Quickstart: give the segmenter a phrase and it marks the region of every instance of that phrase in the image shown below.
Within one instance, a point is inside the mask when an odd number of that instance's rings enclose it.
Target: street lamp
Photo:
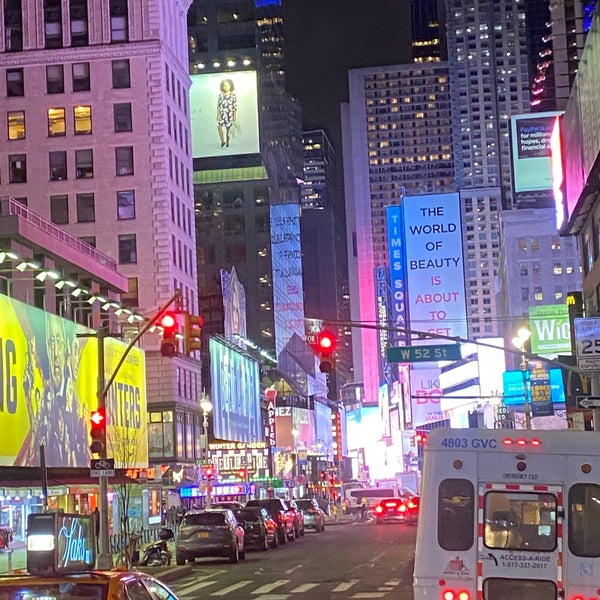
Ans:
[[[528,364],[525,352],[525,345],[531,336],[531,331],[525,327],[521,327],[512,341],[513,345],[519,349],[521,353],[520,369],[522,373],[524,390],[524,399],[525,421],[526,429],[531,429],[531,408],[529,396],[529,390],[527,376],[528,368]]]
[[[203,417],[203,427],[205,444],[204,451],[205,449],[204,456],[206,464],[210,464],[209,457],[208,425],[208,414],[213,410],[213,405],[208,396],[203,392],[200,403]],[[210,508],[211,504],[212,481],[207,478],[206,499],[206,508]]]

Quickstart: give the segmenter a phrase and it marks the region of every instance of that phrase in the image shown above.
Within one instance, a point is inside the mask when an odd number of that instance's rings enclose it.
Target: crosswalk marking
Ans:
[[[303,593],[313,588],[318,586],[320,584],[314,583],[305,583],[290,591],[292,592],[289,593]]]
[[[248,584],[252,583],[252,580],[240,580],[240,581],[216,592],[213,592],[209,595],[214,596],[224,596],[231,592],[243,587],[247,586]]]
[[[360,599],[379,598],[384,596],[386,592],[361,592],[353,595],[351,598],[356,599]]]
[[[277,588],[290,582],[290,579],[284,580],[277,580],[269,584],[264,585],[258,588],[251,593],[253,594],[269,594],[273,590]]]
[[[389,581],[384,584],[384,585],[389,586],[396,586],[400,585],[401,581],[399,580],[389,580]]]
[[[255,600],[286,600],[289,596],[289,594],[268,594],[260,596]]]
[[[178,590],[178,596],[185,596],[190,595],[195,592],[203,588],[216,584],[216,580],[204,580],[206,581],[196,582],[192,584]]]
[[[343,592],[347,591],[349,589],[359,581],[357,580],[349,580],[348,582],[344,582],[339,584],[332,590],[334,593]]]

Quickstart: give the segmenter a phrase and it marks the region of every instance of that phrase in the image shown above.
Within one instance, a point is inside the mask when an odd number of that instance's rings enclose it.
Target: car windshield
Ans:
[[[26,584],[16,587],[8,587],[0,588],[0,600],[101,600],[104,596],[104,591],[105,585],[92,583],[53,583],[51,584]]]
[[[262,516],[260,510],[243,509],[239,509],[234,511],[235,516],[237,517],[239,521],[251,521],[256,522],[260,520]]]
[[[274,510],[285,510],[286,507],[283,504],[283,502],[277,499],[271,499],[273,500],[266,499],[268,500],[250,500],[247,504],[247,506],[263,506],[269,510],[269,511]]]
[[[204,512],[206,513],[186,514],[184,517],[181,524],[183,526],[215,525],[222,525],[225,520],[224,514],[220,512]]]
[[[297,500],[296,503],[298,508],[305,510],[312,508],[316,508],[311,500]]]

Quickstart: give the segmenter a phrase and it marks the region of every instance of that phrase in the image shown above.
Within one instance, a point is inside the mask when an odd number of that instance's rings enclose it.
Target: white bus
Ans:
[[[600,436],[595,432],[467,429],[438,429],[429,432],[425,451],[414,572],[414,600],[591,600],[600,598]]]

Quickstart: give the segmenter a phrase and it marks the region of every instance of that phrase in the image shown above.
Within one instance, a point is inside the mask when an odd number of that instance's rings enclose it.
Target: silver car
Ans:
[[[228,557],[230,562],[235,563],[245,558],[244,529],[238,522],[232,511],[228,509],[208,509],[199,511],[188,511],[183,517],[179,525],[175,542],[176,563],[181,566],[187,561],[193,562],[195,558],[206,557]]]
[[[315,529],[316,532],[322,532],[325,528],[325,513],[319,506],[317,502],[314,498],[307,498],[303,499],[299,499],[295,501],[298,508],[304,515],[304,524],[305,528],[310,528]]]

